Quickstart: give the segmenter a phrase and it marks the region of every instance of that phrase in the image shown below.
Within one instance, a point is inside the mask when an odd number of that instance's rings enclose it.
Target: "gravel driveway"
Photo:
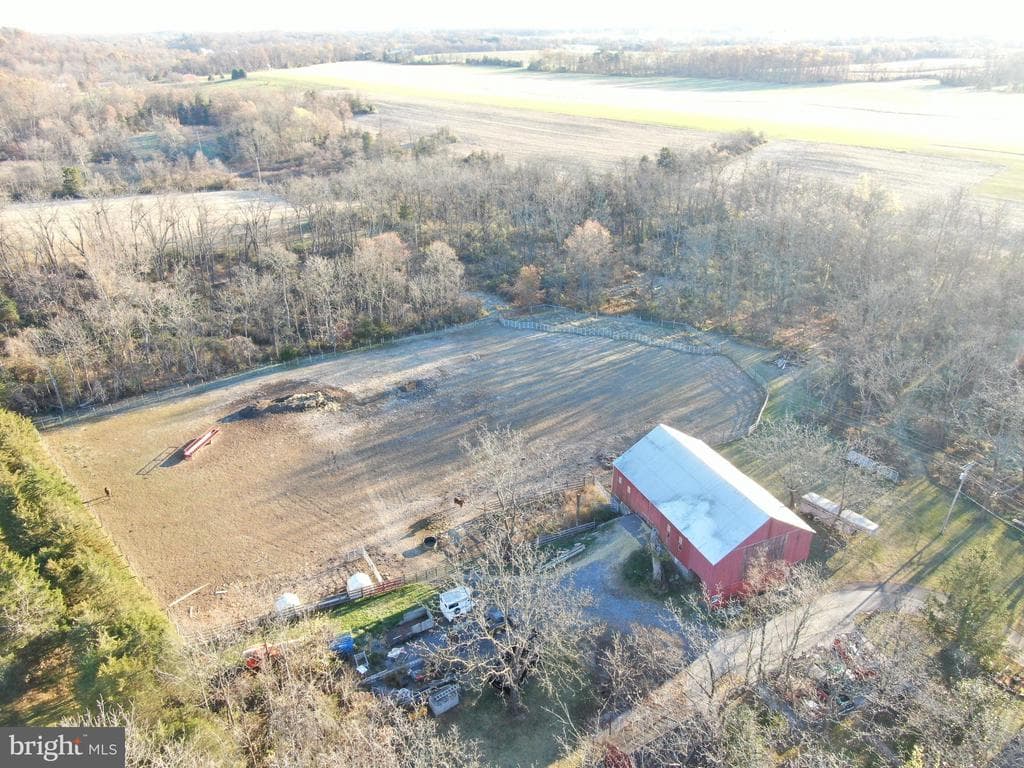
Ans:
[[[588,546],[584,555],[572,563],[572,568],[563,581],[565,585],[588,591],[593,595],[594,603],[587,611],[592,617],[624,632],[635,623],[678,633],[679,626],[662,602],[653,599],[633,589],[622,581],[622,566],[630,554],[643,546],[644,525],[638,517],[631,515],[616,520],[600,529],[596,541]]]

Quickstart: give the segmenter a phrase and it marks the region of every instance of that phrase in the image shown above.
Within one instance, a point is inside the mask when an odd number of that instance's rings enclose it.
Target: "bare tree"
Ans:
[[[591,598],[566,583],[564,569],[550,564],[551,554],[537,545],[535,533],[520,502],[518,487],[523,479],[527,445],[523,435],[508,428],[496,430],[478,429],[476,445],[467,446],[478,471],[489,476],[500,505],[475,527],[479,537],[453,546],[448,553],[458,570],[466,574],[474,593],[474,609],[452,629],[447,645],[433,653],[434,661],[470,686],[480,689],[489,685],[502,695],[512,710],[523,709],[523,694],[532,681],[551,694],[573,679],[580,679],[592,626],[583,609]]]
[[[123,728],[125,732],[125,768],[202,768],[228,762],[231,751],[228,747],[220,757],[211,753],[210,744],[200,744],[186,738],[174,739],[164,737],[159,728],[139,716],[134,709],[107,703],[100,700],[94,710],[77,717],[66,719],[60,724],[65,727],[84,727]]]
[[[834,444],[824,428],[803,424],[788,416],[779,419],[763,422],[742,444],[755,456],[771,457],[781,467],[779,471],[780,479],[789,494],[788,505],[795,509],[798,495],[814,488],[821,488],[841,469],[841,459]]]
[[[482,548],[454,558],[459,567],[470,574],[474,600],[473,610],[452,629],[446,646],[433,654],[434,662],[453,674],[468,686],[480,690],[489,686],[502,696],[512,711],[522,710],[524,693],[532,682],[551,695],[570,684],[582,682],[583,664],[592,627],[584,612],[590,597],[565,584],[564,569],[547,565],[550,555],[528,540],[517,540],[511,548],[507,546],[503,534],[499,531],[484,540]]]
[[[533,467],[538,458],[536,446],[528,444],[525,434],[508,426],[492,428],[479,426],[474,433],[475,441],[463,440],[462,447],[469,457],[475,480],[495,495],[500,510],[494,521],[495,526],[499,528],[507,546],[523,540],[527,513],[523,503],[524,490],[531,481]]]
[[[570,282],[575,288],[585,307],[593,307],[597,298],[611,281],[614,264],[614,251],[611,235],[607,229],[597,221],[588,220],[575,228],[570,236],[565,240],[566,268]]]
[[[412,717],[411,713],[360,688],[354,672],[329,651],[329,635],[311,626],[298,638],[279,642],[284,626],[265,627],[268,651],[258,666],[246,670],[238,653],[241,638],[229,636],[188,646],[182,689],[197,697],[197,703],[218,718],[220,726],[230,739],[221,756],[207,751],[203,765],[237,764],[238,755],[251,768],[313,768],[324,765],[367,765],[400,768],[451,765],[460,768],[477,768],[482,764],[476,743],[462,739],[455,727],[442,733],[431,719]],[[142,737],[148,736],[144,723],[139,723]],[[148,764],[128,761],[130,766]]]

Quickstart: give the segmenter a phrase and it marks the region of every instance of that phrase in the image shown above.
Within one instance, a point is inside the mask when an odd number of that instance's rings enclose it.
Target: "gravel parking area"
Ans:
[[[575,561],[571,571],[566,575],[565,584],[591,593],[595,601],[589,610],[593,617],[620,631],[628,631],[631,625],[642,625],[677,633],[680,629],[672,614],[662,602],[638,592],[622,581],[622,567],[629,555],[642,547],[646,533],[642,521],[634,515],[616,519],[600,529],[596,540],[579,560]]]

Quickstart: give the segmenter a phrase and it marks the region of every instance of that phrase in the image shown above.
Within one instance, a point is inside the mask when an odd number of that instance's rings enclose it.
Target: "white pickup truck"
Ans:
[[[440,612],[447,621],[453,622],[469,613],[474,607],[471,590],[463,585],[440,594],[439,601]]]

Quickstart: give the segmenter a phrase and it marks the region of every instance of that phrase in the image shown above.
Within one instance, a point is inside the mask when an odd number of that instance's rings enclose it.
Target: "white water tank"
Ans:
[[[347,592],[350,598],[356,599],[362,596],[364,590],[373,586],[373,582],[369,575],[362,572],[358,572],[350,576],[347,582]]]
[[[298,596],[293,593],[287,592],[289,593],[284,593],[275,600],[275,610],[279,613],[283,613],[299,607],[302,603]]]

